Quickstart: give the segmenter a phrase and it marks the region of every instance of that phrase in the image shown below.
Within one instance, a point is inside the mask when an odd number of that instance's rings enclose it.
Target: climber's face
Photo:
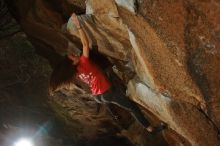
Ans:
[[[80,57],[74,54],[69,54],[68,57],[72,62],[73,66],[74,65],[78,64]]]

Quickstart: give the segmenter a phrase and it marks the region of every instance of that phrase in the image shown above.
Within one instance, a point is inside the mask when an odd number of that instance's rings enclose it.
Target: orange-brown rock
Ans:
[[[218,23],[219,3],[214,1],[210,3],[194,1],[175,1],[169,2],[155,1],[151,3],[148,1],[139,1],[139,10],[136,14],[123,7],[118,5],[111,1],[108,8],[97,4],[99,2],[92,0],[89,7],[95,7],[92,12],[95,16],[103,20],[118,17],[128,29],[129,37],[132,47],[131,54],[133,65],[135,68],[139,81],[131,81],[128,89],[131,93],[131,98],[141,104],[162,120],[168,123],[170,128],[174,130],[184,138],[192,145],[219,145],[216,128],[218,124],[218,109],[216,105],[218,105],[219,98],[217,89],[219,80],[217,75],[219,71],[218,65],[218,50],[219,42],[216,36],[216,27]],[[116,10],[115,5],[117,6],[117,12]]]
[[[10,0],[15,3],[16,11],[22,27],[29,36],[38,43],[39,42],[61,54],[70,48],[79,54],[80,48],[80,41],[77,31],[69,19],[72,10],[81,13],[79,19],[89,38],[91,48],[96,46],[99,53],[104,54],[111,62],[115,64],[116,71],[122,79],[128,73],[123,69],[128,67],[131,72],[135,72],[135,76],[127,83],[129,97],[141,106],[152,123],[156,124],[160,121],[166,122],[169,128],[163,133],[164,138],[157,138],[165,144],[164,139],[171,145],[192,146],[219,146],[220,142],[217,137],[218,129],[220,125],[220,93],[219,89],[220,81],[219,51],[220,43],[220,2],[216,0],[205,1],[191,0],[172,0],[165,1],[153,0],[101,0],[87,0],[86,3],[76,0],[56,0],[56,2],[39,0],[32,0],[33,5],[22,5],[22,0],[16,1]],[[85,111],[77,109],[84,114],[72,114],[77,111],[75,110],[68,112],[73,117],[81,121],[86,128],[90,127],[94,137],[97,136],[97,125],[93,125],[94,115],[94,111]],[[126,136],[136,145],[147,145],[145,138],[146,134],[140,134],[140,130],[135,122],[127,130],[123,130],[119,133]],[[85,96],[87,100],[83,102],[81,100],[73,104],[68,100],[61,101],[59,98],[54,98],[56,102],[64,108],[65,106],[74,108],[88,102],[88,96],[86,92],[84,93],[75,92]],[[86,135],[88,131],[86,130],[81,133],[88,137],[92,135]],[[148,144],[155,145],[161,145],[153,142]],[[70,4],[76,6],[71,9]],[[82,15],[82,8],[86,13]],[[58,4],[62,4],[58,8]]]

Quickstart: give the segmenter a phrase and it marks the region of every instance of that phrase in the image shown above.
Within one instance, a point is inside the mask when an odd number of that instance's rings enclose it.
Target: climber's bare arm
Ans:
[[[73,22],[77,28],[79,32],[81,41],[83,46],[83,54],[85,57],[89,57],[89,43],[88,38],[85,32],[81,26],[79,21],[75,13],[73,13],[71,17],[73,21]]]

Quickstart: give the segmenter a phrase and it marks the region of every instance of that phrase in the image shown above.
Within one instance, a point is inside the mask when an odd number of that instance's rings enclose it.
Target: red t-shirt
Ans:
[[[78,77],[84,82],[89,85],[90,89],[91,90],[93,95],[97,95],[102,94],[111,87],[111,85],[109,81],[108,81],[106,77],[102,72],[100,68],[95,64],[90,61],[89,58],[86,57],[82,55],[80,58],[79,62],[76,69],[77,69],[77,74],[76,72],[77,77]]]

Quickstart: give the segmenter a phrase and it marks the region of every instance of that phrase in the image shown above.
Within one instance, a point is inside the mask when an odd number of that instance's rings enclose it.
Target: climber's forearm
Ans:
[[[85,57],[89,57],[89,43],[88,38],[80,23],[80,21],[79,21],[77,16],[74,12],[71,17],[71,18],[73,21],[73,22],[75,25],[79,32],[80,37],[83,47],[83,54]]]
[[[89,43],[88,38],[85,32],[81,26],[78,28],[78,29],[80,37],[83,47],[83,55],[87,57],[89,57]]]

